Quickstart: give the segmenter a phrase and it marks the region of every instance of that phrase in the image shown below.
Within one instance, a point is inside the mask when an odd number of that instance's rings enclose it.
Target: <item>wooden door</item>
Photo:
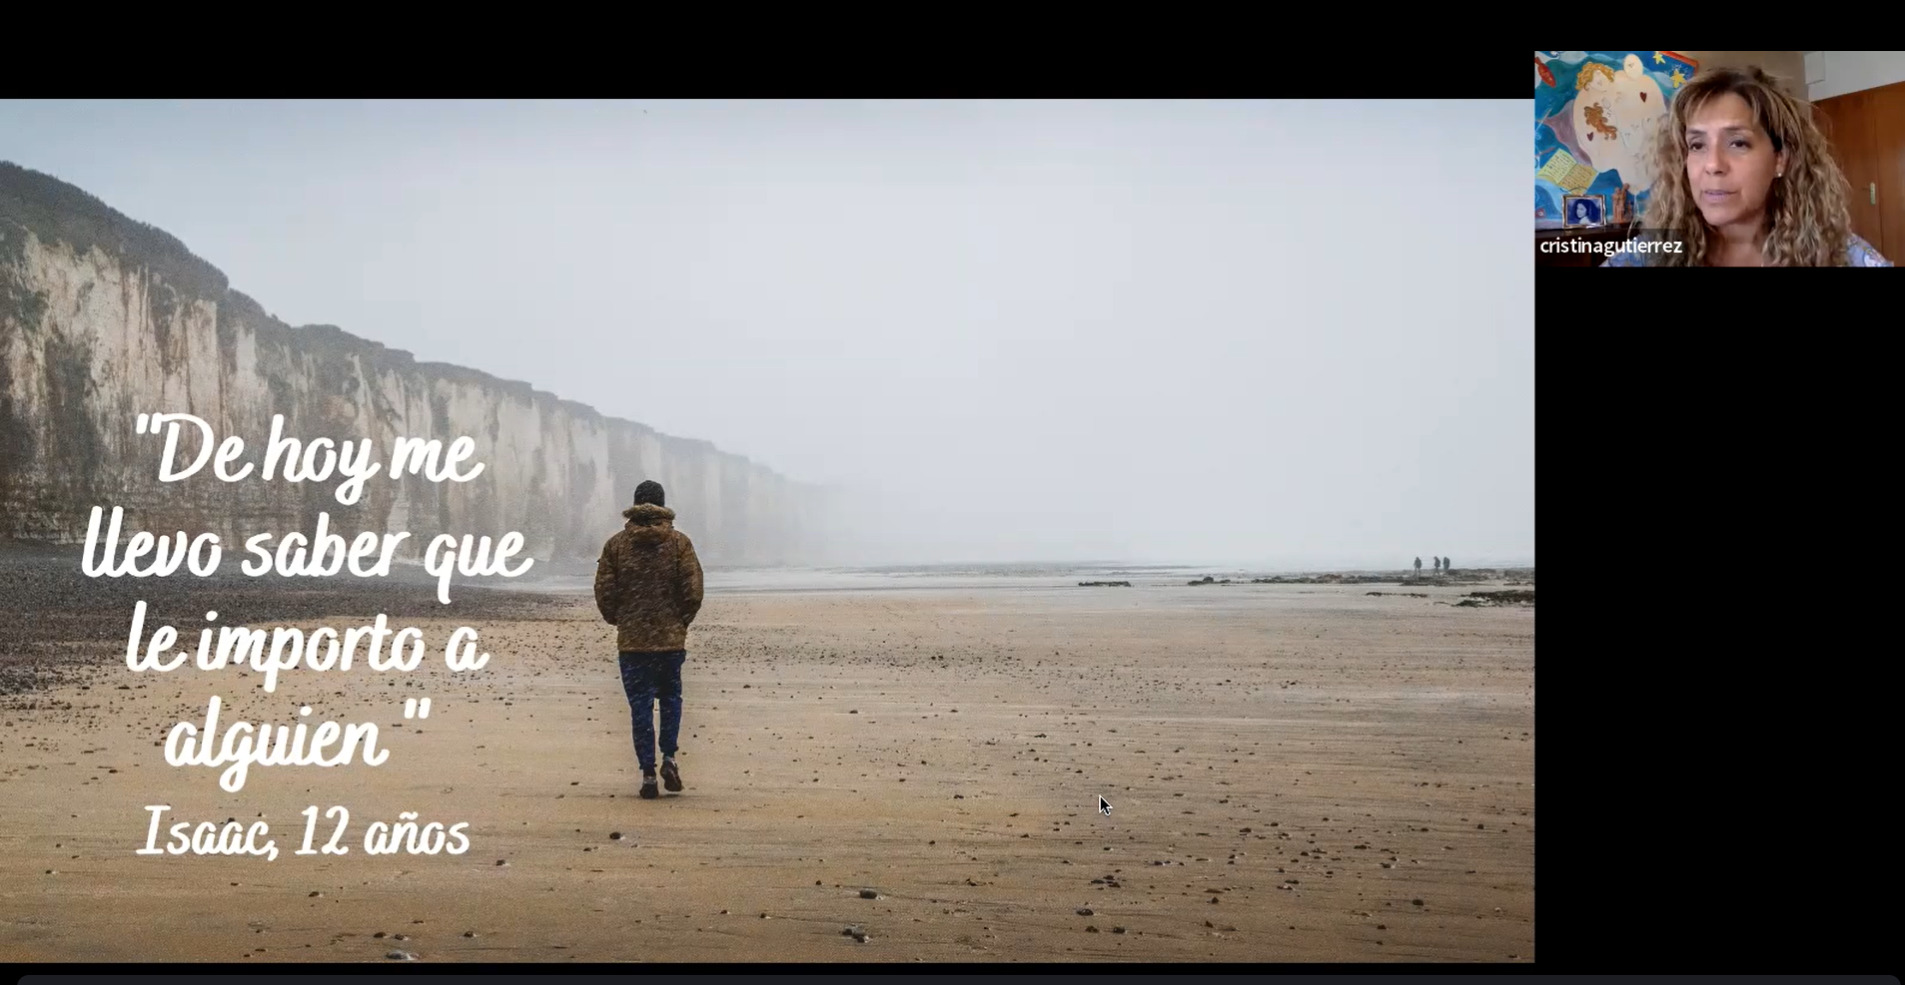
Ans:
[[[1884,240],[1871,240],[1884,256],[1894,264],[1905,265],[1905,82],[1868,90],[1868,115],[1872,122],[1873,141],[1872,156],[1878,202],[1877,207]]]
[[[1874,113],[1876,90],[1865,90],[1813,102],[1815,119],[1828,138],[1835,157],[1848,180],[1852,231],[1871,243],[1890,259],[1895,255],[1885,242],[1886,221],[1881,207],[1891,198],[1881,179]]]

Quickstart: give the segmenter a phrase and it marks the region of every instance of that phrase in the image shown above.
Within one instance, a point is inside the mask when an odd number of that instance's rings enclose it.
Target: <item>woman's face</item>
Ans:
[[[1687,175],[1696,202],[1707,222],[1716,227],[1757,220],[1763,216],[1771,187],[1783,164],[1783,154],[1776,153],[1768,135],[1759,125],[1746,101],[1734,93],[1725,93],[1710,99],[1689,117],[1685,138],[1687,142]]]

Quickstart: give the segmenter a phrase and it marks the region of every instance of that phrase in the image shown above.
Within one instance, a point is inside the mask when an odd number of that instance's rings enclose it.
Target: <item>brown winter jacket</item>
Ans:
[[[660,506],[641,503],[622,512],[628,521],[624,529],[611,536],[604,545],[594,583],[595,596],[602,618],[618,627],[618,650],[622,652],[663,652],[685,650],[687,630],[703,603],[703,573],[689,537],[672,526],[674,511]]]

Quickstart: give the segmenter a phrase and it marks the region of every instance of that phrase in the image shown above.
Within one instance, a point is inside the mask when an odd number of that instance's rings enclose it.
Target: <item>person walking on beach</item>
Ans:
[[[635,749],[642,772],[641,798],[658,799],[654,707],[660,703],[660,778],[670,792],[681,792],[683,785],[675,759],[682,714],[682,669],[685,662],[687,631],[703,603],[703,572],[689,536],[673,527],[675,512],[664,506],[665,494],[661,484],[649,479],[637,485],[632,506],[622,512],[627,524],[604,543],[594,582],[595,599],[604,621],[616,626],[620,673],[631,708]]]
[[[1419,578],[1420,576],[1421,561],[1418,555],[1414,560],[1415,577]]]

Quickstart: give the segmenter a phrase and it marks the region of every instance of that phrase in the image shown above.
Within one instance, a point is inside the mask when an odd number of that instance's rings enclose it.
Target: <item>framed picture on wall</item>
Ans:
[[[1566,196],[1564,204],[1565,214],[1565,224],[1569,227],[1593,227],[1605,225],[1606,219],[1606,199],[1603,195],[1582,194]]]

